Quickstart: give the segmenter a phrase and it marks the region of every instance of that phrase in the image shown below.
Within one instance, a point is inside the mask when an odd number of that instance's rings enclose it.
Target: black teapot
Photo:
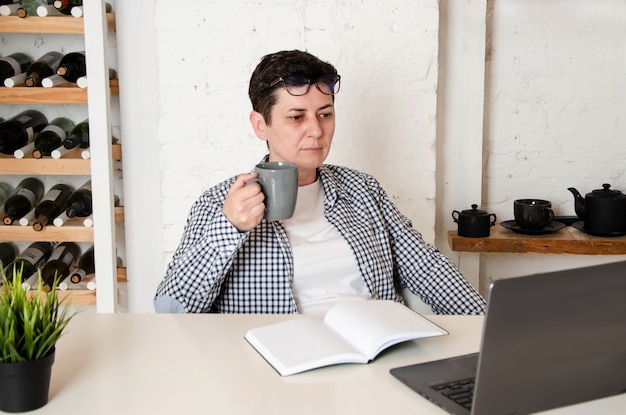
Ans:
[[[621,191],[610,189],[610,184],[602,184],[603,188],[594,190],[583,197],[575,188],[571,187],[567,189],[574,195],[575,203],[575,211],[577,216],[584,221],[584,225],[583,229],[591,233],[608,235],[626,232],[626,196]]]
[[[475,204],[471,204],[472,209],[464,210],[460,212],[455,210],[452,213],[452,217],[454,222],[458,223],[458,235],[466,237],[485,237],[489,236],[491,227],[495,225],[496,219],[496,214],[490,214],[485,211],[477,209],[479,207]]]

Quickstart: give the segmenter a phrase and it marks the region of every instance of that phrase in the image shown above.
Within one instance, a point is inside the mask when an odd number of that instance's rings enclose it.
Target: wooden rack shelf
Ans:
[[[10,88],[4,87],[0,88],[0,103],[5,104],[88,104],[88,88],[80,88],[73,84],[67,83],[53,88],[19,86]],[[111,94],[119,94],[119,84],[117,79],[110,79],[110,84]]]
[[[36,231],[30,226],[21,226],[17,224],[6,226],[0,224],[0,241],[10,241],[25,242],[41,240],[59,242],[93,242],[94,238],[93,233],[93,227],[89,227],[83,226],[79,220],[71,220],[63,226],[59,227],[51,225],[46,226],[42,231]],[[114,208],[115,222],[120,223],[124,222],[124,208],[120,206]]]
[[[448,236],[449,245],[453,251],[457,251],[481,253],[526,253],[559,254],[600,255],[626,255],[626,236],[614,237],[598,237],[589,235],[571,226],[566,227],[553,233],[544,235],[532,235],[518,234],[497,224],[491,230],[490,237],[472,238],[458,236],[457,231],[449,231]]]
[[[73,306],[96,306],[96,290],[78,289],[70,289],[68,290],[58,290],[57,293],[58,297],[61,302],[67,302]],[[126,275],[126,268],[117,268],[117,282],[127,282]],[[32,291],[28,293],[32,296]]]
[[[82,159],[79,154],[82,149],[77,148],[70,152],[60,159],[54,159],[47,157],[40,159],[36,159],[29,157],[17,159],[12,156],[0,154],[0,174],[10,174],[8,175],[21,174],[54,175],[91,175],[91,163],[89,159]],[[122,157],[121,145],[117,144],[112,144],[112,158],[116,161],[120,161]]]
[[[39,33],[62,34],[84,34],[84,27],[83,18],[78,18],[71,16],[50,16],[44,17],[34,16],[30,16],[26,18],[22,18],[15,16],[0,16],[0,21],[1,31],[7,33]],[[106,17],[108,30],[115,30],[115,14],[107,12]]]

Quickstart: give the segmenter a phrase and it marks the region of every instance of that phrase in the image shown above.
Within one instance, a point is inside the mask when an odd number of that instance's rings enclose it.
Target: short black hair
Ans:
[[[259,112],[263,117],[266,123],[271,124],[271,111],[276,102],[274,91],[283,84],[271,87],[271,83],[281,77],[293,75],[298,75],[303,76],[309,79],[313,79],[326,74],[337,74],[336,68],[331,64],[323,61],[308,52],[297,50],[282,51],[264,56],[253,72],[250,80],[249,89],[249,96],[253,110]]]

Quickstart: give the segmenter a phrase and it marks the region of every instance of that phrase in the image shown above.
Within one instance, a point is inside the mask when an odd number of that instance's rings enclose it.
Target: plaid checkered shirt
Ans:
[[[251,231],[239,232],[222,213],[222,207],[227,193],[237,177],[233,177],[204,192],[191,208],[180,244],[168,266],[165,277],[158,287],[155,300],[164,297],[186,312],[267,313],[298,313],[292,290],[294,267],[292,253],[284,227],[280,221],[263,220]],[[322,165],[318,170],[324,193],[324,215],[346,240],[355,257],[360,271],[373,299],[386,299],[404,302],[396,288],[407,288],[418,296],[438,314],[483,314],[485,309],[485,301],[462,276],[454,264],[433,246],[425,242],[419,232],[412,228],[411,221],[400,213],[377,181],[370,175],[348,168],[331,165]]]

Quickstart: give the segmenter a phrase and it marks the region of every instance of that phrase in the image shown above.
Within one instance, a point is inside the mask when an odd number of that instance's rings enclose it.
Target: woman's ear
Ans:
[[[267,141],[265,133],[266,124],[262,114],[256,111],[251,111],[249,118],[252,127],[257,137],[262,140]]]

